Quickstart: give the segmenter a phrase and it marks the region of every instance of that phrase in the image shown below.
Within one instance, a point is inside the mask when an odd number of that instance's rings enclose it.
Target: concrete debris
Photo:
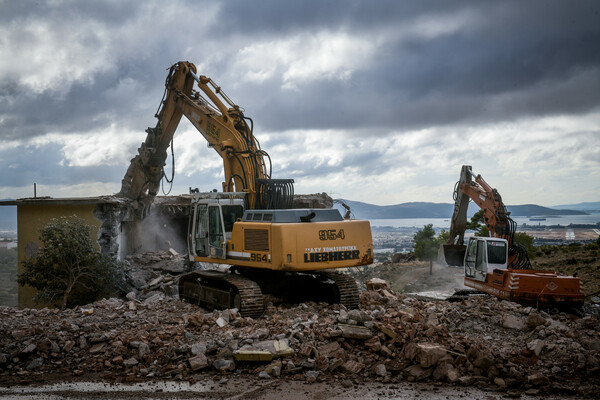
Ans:
[[[83,307],[62,311],[0,307],[0,384],[11,385],[33,381],[39,383],[52,373],[67,377],[81,377],[88,373],[100,374],[104,380],[129,382],[149,378],[195,380],[204,375],[246,374],[257,379],[297,379],[309,382],[336,380],[351,385],[370,380],[391,383],[406,381],[425,381],[478,387],[507,393],[576,394],[590,398],[600,398],[600,327],[595,317],[578,318],[562,313],[552,315],[491,297],[479,297],[454,303],[421,300],[394,292],[381,282],[362,293],[358,310],[347,310],[341,305],[306,303],[295,306],[268,306],[264,315],[258,319],[244,318],[235,309],[209,311],[180,301],[159,288],[170,278],[176,283],[177,277],[160,270],[163,277],[154,291],[147,285],[159,277],[155,275],[145,280],[146,289],[131,291],[126,300],[105,299]],[[136,259],[146,261],[149,257],[164,261],[173,254],[161,253]],[[148,265],[138,261],[142,271]]]
[[[362,326],[339,324],[338,326],[342,333],[342,337],[351,339],[355,339],[366,340],[372,338],[373,334],[369,328]]]
[[[292,205],[292,208],[296,209],[299,208],[329,208],[333,207],[334,201],[328,194],[324,193],[308,194],[294,194]]]
[[[384,377],[387,375],[387,371],[385,365],[386,364],[377,364],[374,369],[375,374],[380,377]]]
[[[524,322],[522,317],[514,315],[515,314],[503,314],[501,318],[501,325],[506,328],[517,330],[523,330],[525,326]]]
[[[373,278],[371,279],[370,279],[365,282],[366,284],[367,290],[391,289],[390,288],[390,286],[388,282],[382,279],[378,278]]]
[[[189,364],[192,371],[197,371],[202,369],[208,367],[208,360],[205,354],[199,354],[195,356],[188,359]]]
[[[289,347],[287,339],[282,339],[278,340],[271,340],[245,345],[232,353],[235,361],[270,361],[277,357],[289,357],[294,355],[294,350]]]
[[[271,379],[271,376],[265,371],[260,371],[259,376],[259,378],[264,379]]]
[[[185,256],[177,253],[175,250],[171,249],[167,252],[159,251],[129,255],[122,261],[122,265],[125,277],[124,287],[124,291],[128,292],[126,298],[131,301],[136,300],[145,300],[156,293],[149,294],[152,292],[159,292],[166,296],[177,297],[178,293],[178,276],[188,271],[189,268]]]
[[[273,354],[268,351],[262,350],[256,350],[246,349],[242,348],[233,352],[233,356],[235,361],[271,361],[273,358]]]

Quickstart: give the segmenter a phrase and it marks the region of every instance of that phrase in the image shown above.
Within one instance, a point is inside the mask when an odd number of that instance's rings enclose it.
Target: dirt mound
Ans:
[[[393,290],[400,293],[411,293],[427,291],[451,291],[464,288],[463,281],[463,268],[444,267],[434,262],[430,270],[429,262],[413,261],[412,262],[392,263],[388,262],[375,264],[363,267],[349,269],[347,272],[351,275],[359,282],[364,282],[369,279],[374,277],[382,279],[388,282]]]

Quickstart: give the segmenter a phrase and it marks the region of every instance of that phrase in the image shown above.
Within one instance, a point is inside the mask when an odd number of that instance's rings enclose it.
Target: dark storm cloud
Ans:
[[[320,161],[312,158],[303,160],[296,158],[287,160],[290,163],[283,168],[275,168],[272,178],[301,177],[305,179],[324,176],[331,174],[344,172],[347,168],[352,167],[359,171],[358,175],[368,174],[372,174],[376,175],[389,170],[391,166],[389,162],[382,158],[383,151],[379,150],[350,152],[344,154],[338,163],[331,165],[324,160]]]
[[[587,159],[592,172],[597,164],[591,151],[597,130],[596,117],[585,116],[600,106],[600,3],[593,1],[411,1],[213,1],[5,1],[0,3],[0,138],[10,149],[0,150],[0,166],[5,172],[1,187],[19,187],[36,181],[51,185],[67,185],[94,181],[118,184],[127,165],[123,155],[136,153],[130,135],[122,140],[132,151],[120,149],[118,143],[98,151],[114,152],[103,157],[89,150],[103,139],[74,144],[63,136],[52,143],[31,147],[32,139],[49,133],[73,135],[74,140],[106,134],[115,142],[120,133],[139,132],[139,144],[145,137],[144,129],[155,124],[154,114],[162,96],[168,66],[182,59],[196,63],[200,73],[210,76],[255,120],[255,133],[274,160],[273,175],[314,181],[350,171],[367,186],[382,176],[404,186],[407,181],[387,173],[406,169],[416,185],[412,192],[421,195],[425,180],[423,166],[432,162],[453,165],[465,162],[461,138],[478,139],[473,130],[516,120],[523,127],[538,126],[537,137],[544,137],[543,123],[535,125],[537,117],[568,116],[570,121],[557,128],[566,132],[555,141],[559,142],[575,129],[591,130],[592,144],[572,158],[577,162]],[[217,186],[222,168],[201,169],[202,158],[187,159],[197,176],[178,175],[178,186]],[[548,159],[560,155],[561,143],[552,143],[553,148],[536,152]],[[479,145],[490,149],[505,133],[495,132]],[[339,136],[326,141],[332,150],[321,145],[319,134]],[[392,144],[378,149],[370,136]],[[490,159],[498,155],[496,150],[484,155]],[[574,121],[588,126],[566,127]],[[415,129],[432,130],[430,136]],[[75,159],[74,164],[95,166],[65,166]],[[525,147],[513,142],[513,150]],[[428,144],[418,139],[429,136]],[[122,163],[119,167],[101,165]]]
[[[476,2],[462,5],[474,18],[455,32],[434,37],[412,37],[387,43],[378,49],[375,60],[368,69],[354,71],[350,82],[319,80],[303,84],[297,94],[277,87],[278,81],[265,86],[263,96],[272,100],[260,110],[261,120],[269,129],[301,128],[363,127],[368,126],[398,129],[450,124],[467,120],[481,122],[540,115],[586,112],[600,104],[600,24],[599,3],[581,2],[566,5],[562,2]],[[352,8],[339,11],[355,21],[352,27],[368,36],[377,30],[377,23],[371,19],[351,15]],[[404,16],[406,10],[389,3],[386,15]],[[497,103],[500,96],[510,97],[510,101]],[[426,15],[427,10],[419,15],[413,10],[411,17]],[[389,21],[384,18],[379,22],[383,28]]]
[[[139,5],[137,1],[91,1],[69,0],[58,2],[54,2],[35,0],[20,0],[18,1],[5,1],[1,3],[0,23],[5,23],[19,19],[25,22],[30,19],[37,17],[42,17],[52,19],[58,19],[66,21],[73,18],[83,18],[93,20],[100,20],[109,25],[119,25],[136,16]]]
[[[138,74],[132,76],[128,72],[130,68],[117,69],[109,73],[96,74],[94,84],[78,83],[72,84],[69,90],[63,95],[51,90],[37,93],[12,81],[3,82],[5,90],[0,96],[0,131],[3,139],[21,139],[42,135],[49,132],[68,133],[75,133],[104,128],[114,123],[125,129],[139,129],[142,133],[145,128],[144,123],[149,124],[153,118],[153,113],[143,114],[154,105],[158,106],[163,89],[155,86],[155,82],[149,82],[150,76]],[[141,96],[145,93],[136,93],[132,91],[121,91],[118,96],[112,96],[113,91],[118,90],[120,84],[126,78],[134,79],[145,91],[154,93],[154,101],[145,101],[152,96]],[[140,102],[144,105],[141,112],[138,106]]]
[[[182,49],[194,41],[195,25],[183,22],[181,27],[172,25],[162,17],[165,10],[160,3],[129,1],[100,2],[68,1],[55,3],[19,1],[15,2],[3,2],[0,6],[0,27],[8,30],[5,46],[0,43],[0,54],[9,48],[29,50],[33,57],[24,61],[36,66],[37,70],[17,67],[0,69],[0,139],[24,139],[52,132],[64,133],[83,132],[116,124],[125,129],[139,129],[142,134],[146,126],[155,124],[154,113],[162,96],[166,71],[171,64],[182,58]],[[44,76],[46,69],[57,69],[58,59],[65,54],[79,56],[80,59],[64,59],[61,71],[51,71],[56,80],[47,80],[46,88],[27,83],[28,78]],[[164,22],[163,32],[156,32],[157,21]],[[87,52],[90,60],[88,70],[83,52]],[[181,2],[174,2],[171,6],[186,5]],[[50,29],[46,35],[39,29]],[[123,32],[121,38],[116,32]]]
[[[42,182],[46,185],[67,185],[84,182],[110,182],[114,177],[122,173],[123,168],[116,166],[108,166],[70,167],[63,162],[63,152],[61,146],[56,144],[50,144],[42,146],[20,146],[6,150],[0,150],[0,168],[3,172],[2,185],[17,187]]]
[[[220,14],[229,23],[217,25],[217,29],[223,33],[238,32],[248,34],[280,33],[294,31],[308,31],[325,28],[345,27],[358,30],[373,29],[390,24],[399,24],[429,13],[435,14],[453,10],[473,2],[467,1],[420,1],[416,2],[389,0],[364,1],[360,0],[340,0],[332,1],[312,0],[293,2],[271,0],[256,2],[238,0],[224,2]]]
[[[349,81],[320,77],[298,84],[298,92],[283,88],[280,73],[261,83],[245,82],[237,89],[239,103],[252,111],[258,125],[267,130],[371,127],[380,132],[418,127],[451,124],[467,120],[483,121],[562,112],[562,106],[569,113],[584,112],[600,104],[599,2],[587,1],[566,4],[560,1],[455,2],[341,1],[282,2],[273,0],[260,2],[236,1],[222,2],[220,10],[209,28],[199,31],[190,17],[178,26],[162,26],[160,34],[153,32],[154,24],[170,6],[160,3],[67,1],[54,6],[44,2],[3,2],[0,22],[4,24],[17,20],[33,24],[41,18],[59,24],[81,19],[97,22],[106,32],[77,32],[63,38],[65,47],[74,41],[93,51],[101,35],[132,23],[138,18],[147,18],[139,25],[149,33],[131,53],[115,51],[107,70],[91,71],[92,82],[73,82],[64,93],[57,93],[61,88],[35,93],[15,80],[14,76],[0,76],[0,134],[2,138],[25,138],[52,132],[80,132],[117,123],[125,128],[142,130],[153,124],[152,115],[159,100],[168,65],[183,57],[184,49],[191,48],[197,63],[209,62],[213,73],[237,81],[238,77],[232,75],[237,49],[227,47],[229,40],[242,37],[241,45],[251,45],[255,42],[284,39],[290,35],[310,34],[318,30],[344,31],[370,40],[383,32],[392,32],[425,17],[434,20],[449,15],[467,15],[465,24],[449,34],[401,37],[379,44],[367,66],[353,70]],[[176,11],[183,14],[201,11],[207,3],[178,2]],[[554,88],[580,74],[579,86],[589,89],[581,95],[568,87]],[[21,40],[20,46],[28,46],[28,35],[14,36],[12,40]],[[497,96],[510,96],[514,101],[497,103]],[[117,36],[108,44],[117,50],[121,44]],[[117,90],[128,78],[134,84]],[[560,100],[550,97],[548,93],[561,96]],[[233,83],[220,81],[225,88]]]

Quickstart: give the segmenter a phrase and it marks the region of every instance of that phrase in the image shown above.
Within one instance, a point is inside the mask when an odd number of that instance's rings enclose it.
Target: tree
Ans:
[[[415,242],[414,251],[416,257],[421,260],[433,260],[433,258],[437,253],[439,246],[439,241],[435,237],[435,231],[432,224],[427,224],[429,225],[425,225],[423,229],[416,232],[413,238],[414,242]]]
[[[488,227],[484,224],[484,213],[483,208],[474,214],[471,218],[470,222],[466,224],[466,229],[475,230],[475,236],[485,237],[489,237],[489,231]]]
[[[68,303],[83,304],[88,301],[96,300],[99,296],[116,291],[120,274],[116,264],[111,260],[94,249],[90,235],[90,227],[80,218],[73,216],[52,219],[41,229],[39,238],[41,247],[37,255],[23,262],[24,272],[18,276],[18,284],[23,285],[28,285],[39,291],[33,300],[37,302],[55,303],[60,299],[60,309],[65,309]]]
[[[536,249],[533,244],[534,238],[526,233],[524,232],[516,232],[514,236],[514,243],[523,247],[527,252],[529,258],[532,259],[536,256]]]
[[[446,229],[442,229],[440,233],[439,233],[437,237],[437,242],[438,240],[439,244],[444,244],[448,242],[450,234],[450,232],[445,230]]]

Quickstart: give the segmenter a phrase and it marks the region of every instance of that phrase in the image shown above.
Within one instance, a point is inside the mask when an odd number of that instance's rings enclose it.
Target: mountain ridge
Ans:
[[[578,210],[588,212],[600,212],[600,202],[582,202],[580,203],[551,206],[550,208],[557,209],[565,209]]]
[[[451,218],[454,208],[454,204],[448,203],[414,202],[403,203],[394,205],[382,206],[362,202],[343,199],[336,199],[335,207],[342,211],[345,209],[338,203],[343,202],[348,205],[356,218],[369,219],[391,219],[414,218]],[[523,205],[506,205],[507,209],[512,216],[521,216],[525,217],[542,216],[575,215],[589,215],[584,211],[578,210],[558,209],[531,204],[525,204]],[[480,208],[472,202],[469,204],[468,215],[470,217]]]

